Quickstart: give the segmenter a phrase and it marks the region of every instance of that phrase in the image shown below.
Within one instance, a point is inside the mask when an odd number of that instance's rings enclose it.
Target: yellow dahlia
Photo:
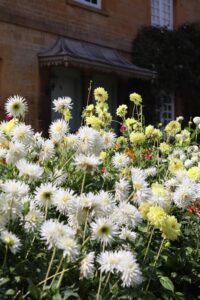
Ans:
[[[172,148],[168,143],[162,142],[164,143],[160,143],[159,150],[160,148],[161,153],[165,154],[169,154]]]
[[[175,174],[179,171],[183,170],[184,168],[183,162],[179,159],[178,158],[174,158],[170,161],[168,169],[169,169],[169,171],[173,174]]]
[[[193,167],[192,167],[188,170],[187,174],[190,179],[194,181],[196,181],[200,179],[200,168],[195,166]]]
[[[118,107],[116,112],[117,116],[121,117],[125,117],[125,116],[127,113],[128,108],[127,105],[123,104],[124,105],[121,105]]]
[[[163,208],[158,206],[152,206],[151,208],[150,206],[149,212],[147,214],[147,219],[149,220],[150,224],[158,228],[160,228],[163,221],[166,217],[167,215]]]
[[[157,182],[156,182],[152,184],[151,187],[153,193],[161,197],[165,197],[167,194],[167,193],[162,184],[160,184]]]
[[[148,214],[151,207],[152,207],[152,203],[149,202],[145,202],[141,204],[139,208],[139,210],[144,220],[147,220],[147,214]]]
[[[177,121],[172,121],[170,122],[166,125],[165,130],[166,131],[168,135],[174,136],[179,132],[181,131],[181,126],[179,122]]]
[[[94,92],[94,96],[96,101],[100,102],[104,102],[108,99],[108,95],[107,91],[103,88],[101,87],[99,87],[95,89]]]
[[[136,93],[131,93],[129,97],[130,101],[134,103],[134,104],[138,106],[139,105],[142,103],[142,99],[141,95],[140,95]]]
[[[130,141],[136,145],[140,145],[144,143],[145,139],[145,137],[144,133],[140,132],[132,132],[130,135]]]
[[[167,215],[162,221],[161,228],[160,228],[162,232],[163,237],[170,240],[176,240],[181,233],[180,226],[181,228],[181,224],[178,223],[176,218],[173,216],[169,216]]]
[[[98,117],[94,116],[89,116],[91,117],[87,117],[86,120],[87,125],[91,125],[92,128],[99,130],[101,128],[102,122]]]

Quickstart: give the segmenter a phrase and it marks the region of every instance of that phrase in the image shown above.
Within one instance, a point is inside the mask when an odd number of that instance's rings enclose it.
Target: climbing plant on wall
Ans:
[[[178,28],[177,30],[171,31],[166,28],[148,27],[141,29],[133,42],[132,55],[134,63],[140,66],[148,68],[157,71],[157,76],[152,87],[157,90],[176,91],[184,101],[185,104],[193,102],[193,106],[189,109],[188,114],[192,115],[196,110],[200,110],[199,98],[200,94],[200,28],[200,24],[194,23],[196,24],[185,24]]]

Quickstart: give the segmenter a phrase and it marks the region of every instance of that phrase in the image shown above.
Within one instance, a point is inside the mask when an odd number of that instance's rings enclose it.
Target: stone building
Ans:
[[[139,28],[150,25],[159,26],[165,25],[172,29],[185,22],[199,21],[200,15],[200,0],[85,0],[0,0],[0,104],[1,116],[3,116],[4,103],[7,97],[14,94],[21,94],[28,100],[29,108],[28,121],[37,129],[45,131],[51,121],[55,116],[51,108],[51,103],[53,99],[64,95],[72,97],[74,104],[74,116],[75,120],[71,127],[75,130],[79,122],[82,107],[86,104],[89,84],[92,79],[92,87],[104,86],[109,92],[113,112],[118,104],[126,99],[130,81],[139,80],[149,81],[155,76],[151,71],[137,67],[131,61],[131,52],[132,42]],[[172,118],[176,108],[172,101],[169,105]]]

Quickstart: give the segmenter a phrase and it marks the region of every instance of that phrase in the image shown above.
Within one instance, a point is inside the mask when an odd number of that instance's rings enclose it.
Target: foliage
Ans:
[[[193,112],[199,108],[198,104],[200,89],[200,68],[199,64],[200,56],[199,50],[200,44],[200,25],[195,23],[196,24],[185,24],[175,30],[171,31],[166,28],[150,27],[146,27],[140,30],[136,38],[133,42],[133,48],[132,55],[134,63],[140,66],[148,68],[157,71],[157,76],[154,82],[154,86],[157,92],[163,90],[167,92],[174,91],[184,99],[186,103],[191,103],[193,100]],[[190,111],[190,107],[188,104],[188,108]]]

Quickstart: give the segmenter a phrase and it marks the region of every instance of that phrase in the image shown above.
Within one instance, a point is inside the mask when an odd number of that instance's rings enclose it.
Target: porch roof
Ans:
[[[92,68],[107,72],[111,72],[116,73],[120,75],[125,75],[130,77],[134,77],[148,80],[152,79],[156,76],[156,72],[143,68],[137,66],[129,62],[115,49],[79,40],[61,37],[57,41],[52,48],[38,54],[40,65],[43,66],[61,65],[68,66],[77,66],[81,67]]]

